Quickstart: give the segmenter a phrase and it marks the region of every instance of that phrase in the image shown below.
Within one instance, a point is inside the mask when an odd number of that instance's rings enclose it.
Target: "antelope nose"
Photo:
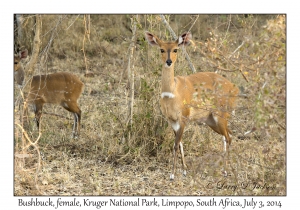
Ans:
[[[171,66],[172,62],[171,58],[170,60],[169,58],[166,62],[168,66]]]

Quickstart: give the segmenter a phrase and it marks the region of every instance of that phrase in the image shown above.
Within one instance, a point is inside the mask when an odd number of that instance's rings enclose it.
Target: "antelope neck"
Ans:
[[[161,90],[162,94],[162,98],[167,97],[172,98],[176,97],[174,95],[174,91],[176,86],[176,82],[174,76],[174,64],[173,64],[168,68],[169,67],[164,67],[162,71],[162,88]]]

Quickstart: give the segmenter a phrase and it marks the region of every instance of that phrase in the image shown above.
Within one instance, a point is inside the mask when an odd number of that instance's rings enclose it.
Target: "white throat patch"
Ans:
[[[169,92],[162,92],[161,97],[162,98],[166,97],[171,98],[175,98],[175,95],[173,93]]]

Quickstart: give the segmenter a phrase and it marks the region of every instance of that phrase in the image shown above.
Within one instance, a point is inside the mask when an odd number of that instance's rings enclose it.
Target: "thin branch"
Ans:
[[[131,64],[131,60],[133,57],[135,45],[136,35],[136,29],[138,17],[138,15],[135,16],[137,17],[132,17],[131,20],[133,25],[132,26],[132,34],[131,42],[129,47],[128,64],[127,68],[128,74],[128,78],[130,86],[130,100],[128,104],[128,109],[129,115],[128,120],[126,124],[130,123],[131,127],[132,126],[133,120],[133,113],[134,95],[134,65]]]
[[[88,73],[88,68],[86,55],[85,50],[85,44],[86,36],[90,43],[90,15],[84,15],[84,19],[85,31],[83,39],[83,45],[82,49],[84,57],[84,60],[86,68],[86,73]]]
[[[40,151],[38,145],[38,143],[41,137],[41,133],[39,129],[39,134],[36,140],[34,141],[32,141],[23,127],[23,126],[17,123],[15,124],[21,129],[22,133],[22,140],[24,136],[25,138],[28,142],[30,143],[25,146],[24,144],[22,147],[22,154],[24,154],[24,151],[28,149],[31,146],[33,146],[36,151],[38,156],[37,165],[35,176],[35,186],[39,193],[41,193],[41,192],[38,185],[38,174],[40,170],[41,166],[41,158]],[[26,104],[24,105],[25,109],[27,109],[27,105]]]
[[[34,66],[37,62],[38,57],[39,53],[40,44],[41,44],[40,38],[41,26],[42,22],[41,19],[41,15],[36,15],[36,27],[35,34],[34,38],[33,45],[32,55],[29,63],[27,64],[25,68],[25,72],[27,72],[31,75],[33,72]]]
[[[274,118],[274,120],[277,124],[277,125],[283,129],[284,130],[286,130],[286,127],[281,124]]]
[[[207,58],[208,62],[212,64],[213,68],[215,68],[222,71],[233,72],[238,71],[238,67],[235,65],[231,63],[235,68],[236,66],[236,69],[235,70],[223,68],[224,67],[219,67],[221,66],[217,64],[209,58],[209,57],[202,49],[198,48],[201,54],[202,54]]]
[[[243,77],[246,81],[249,82],[249,80],[247,79],[246,75],[243,73],[243,71],[242,71],[242,67],[239,70]],[[243,66],[243,65],[242,65]]]
[[[243,46],[245,42],[243,41],[241,45],[240,45],[235,49],[233,53],[230,53],[232,54],[228,56],[228,58],[232,58],[230,57],[234,54]]]
[[[41,60],[40,62],[42,66],[45,66],[44,70],[45,72],[43,73],[47,73],[47,65],[44,65],[47,63],[48,57],[48,52],[50,48],[51,47],[54,40],[58,35],[57,28],[58,30],[58,27],[66,17],[66,16],[59,15],[55,26],[46,33],[42,35],[44,36],[49,33],[51,32],[51,34],[48,42],[44,49],[41,52]],[[41,72],[38,73],[41,74]]]
[[[46,112],[42,112],[42,114],[45,114],[55,116],[69,120],[74,120],[70,118],[62,115],[51,113]]]
[[[243,72],[242,69],[244,66],[243,64],[240,64],[240,67],[236,66],[233,62],[232,64],[232,61],[223,54],[222,51],[218,50],[220,54],[224,57],[224,59],[232,65],[237,69],[239,70],[243,77],[248,83],[249,81],[246,76]]]
[[[66,29],[67,30],[73,25],[80,15],[81,14],[77,15],[77,17],[75,19]]]
[[[197,15],[194,21],[190,27],[188,31],[189,33],[197,21],[199,17],[199,15]]]
[[[221,43],[218,48],[219,50],[223,44],[223,42],[227,37],[231,22],[231,17],[232,19],[231,15],[229,15],[229,19],[227,29],[225,33],[225,35],[223,39],[222,38]]]

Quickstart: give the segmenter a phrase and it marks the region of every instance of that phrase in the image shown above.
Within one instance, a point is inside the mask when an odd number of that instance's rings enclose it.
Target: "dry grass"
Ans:
[[[132,34],[129,30],[131,26],[130,16],[122,15],[91,15],[91,42],[86,41],[85,46],[87,63],[85,63],[81,50],[84,33],[83,17],[75,15],[62,16],[54,15],[45,15],[41,20],[49,24],[43,24],[44,46],[51,38],[52,30],[58,32],[53,43],[46,54],[41,53],[41,58],[49,57],[46,63],[41,62],[36,65],[36,74],[48,72],[68,71],[78,75],[85,85],[85,89],[79,101],[82,112],[82,124],[80,139],[71,139],[73,116],[61,107],[50,105],[45,106],[44,111],[48,113],[43,115],[41,125],[42,134],[36,145],[37,150],[30,145],[27,149],[22,144],[20,127],[15,127],[15,155],[24,151],[30,156],[23,158],[15,157],[14,186],[14,195],[286,195],[286,146],[285,123],[285,107],[278,107],[285,103],[285,87],[280,88],[276,100],[284,100],[277,104],[271,93],[261,91],[260,87],[267,81],[271,88],[285,84],[285,66],[275,66],[269,63],[255,63],[260,47],[249,42],[245,48],[240,49],[240,56],[225,62],[219,51],[228,55],[241,45],[242,35],[252,36],[253,41],[261,39],[263,27],[267,19],[276,20],[276,16],[256,16],[251,23],[249,19],[237,15],[228,21],[228,16],[222,15],[218,16],[204,15],[199,17],[199,21],[192,28],[195,45],[187,49],[197,70],[207,71],[216,70],[213,61],[225,69],[233,69],[241,63],[262,72],[243,70],[250,81],[247,83],[238,69],[234,72],[218,71],[239,86],[243,86],[249,97],[239,99],[236,113],[229,124],[235,135],[230,150],[228,176],[224,178],[221,172],[223,162],[221,137],[205,126],[188,125],[184,134],[183,140],[188,168],[187,176],[183,177],[178,164],[174,182],[169,180],[172,159],[173,133],[160,112],[159,107],[160,78],[161,64],[158,50],[149,48],[143,38],[143,30],[152,30],[163,36],[166,32],[157,15],[140,15],[137,40],[131,67],[135,73],[134,115],[132,127],[128,122],[128,107],[130,92],[127,76],[128,50]],[[168,17],[175,32],[181,33],[189,28],[194,16],[177,15]],[[22,108],[20,91],[15,86],[15,124],[21,124],[20,115]],[[175,74],[189,74],[188,64],[181,55],[176,63]],[[33,114],[31,111],[29,117],[30,123],[28,133],[31,140],[36,140],[38,136],[33,120]],[[238,138],[247,130],[257,127],[257,132],[242,140]],[[32,17],[28,17],[25,28],[30,27]],[[274,73],[278,83],[269,83]],[[207,47],[203,40],[213,37]],[[211,28],[203,32],[200,28]],[[33,38],[26,33],[27,39]],[[209,35],[212,30],[215,36]],[[257,78],[265,78],[263,82]],[[268,106],[271,102],[273,110]],[[40,152],[41,160],[37,160]],[[40,171],[35,171],[40,165]]]

